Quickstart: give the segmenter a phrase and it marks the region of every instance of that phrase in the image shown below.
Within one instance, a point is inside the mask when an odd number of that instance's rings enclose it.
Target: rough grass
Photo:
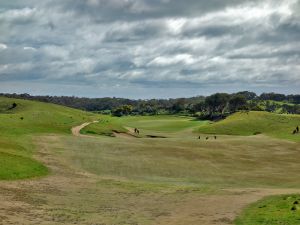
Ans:
[[[277,224],[292,225],[300,225],[300,195],[294,195],[290,195],[274,196],[268,197],[257,202],[253,204],[246,208],[242,214],[236,219],[235,224],[238,225],[273,225]]]
[[[296,135],[293,135],[292,132],[296,127],[296,126],[300,126],[300,116],[298,115],[277,114],[265,112],[248,112],[250,113],[243,112],[239,112],[230,116],[224,120],[206,125],[199,128],[198,132],[210,134],[238,135],[245,135],[264,134],[273,137],[296,141],[300,141],[300,133]]]
[[[120,138],[100,137],[93,139],[77,139],[73,137],[64,137],[58,143],[57,149],[62,149],[62,157],[68,159],[70,163],[78,168],[100,176],[119,177],[142,182],[147,182],[181,184],[187,184],[216,187],[300,187],[300,168],[298,165],[298,157],[299,147],[296,143],[279,141],[261,136],[254,137],[226,138],[220,137],[216,140],[212,139],[208,140],[199,140],[195,137],[181,139],[181,138],[154,139],[138,138],[124,139]]]
[[[31,140],[34,135],[39,135],[45,133],[65,134],[70,133],[70,128],[75,125],[90,120],[94,119],[95,116],[92,114],[69,108],[51,104],[15,99],[0,97],[0,152],[1,156],[0,161],[0,179],[12,179],[33,177],[47,174],[47,169],[39,162],[33,159],[33,155],[36,149]],[[10,109],[13,103],[17,103],[17,107],[13,109]]]

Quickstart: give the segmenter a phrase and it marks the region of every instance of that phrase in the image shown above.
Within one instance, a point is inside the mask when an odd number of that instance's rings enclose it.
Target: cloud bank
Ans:
[[[266,91],[275,91],[287,93],[299,93],[300,77],[300,0],[287,0],[279,1],[273,0],[253,1],[229,0],[218,1],[190,0],[69,0],[47,0],[43,1],[33,0],[1,0],[0,5],[0,92],[27,92],[33,94],[47,94],[93,96],[119,96],[137,98],[164,97],[173,97],[212,93],[218,91],[226,91],[231,92],[245,89],[259,92]]]

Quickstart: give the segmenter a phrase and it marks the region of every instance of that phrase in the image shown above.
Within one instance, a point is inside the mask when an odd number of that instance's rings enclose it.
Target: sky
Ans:
[[[93,97],[123,97],[139,99],[144,98],[168,98],[207,95],[217,92],[226,92],[230,93],[245,90],[257,92],[276,92],[289,94],[300,93],[300,0],[166,0],[0,0],[0,93],[27,93],[35,95],[67,95]]]

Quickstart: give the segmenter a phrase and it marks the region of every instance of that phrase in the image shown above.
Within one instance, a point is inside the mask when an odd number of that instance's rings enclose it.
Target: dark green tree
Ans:
[[[230,95],[226,93],[217,93],[207,97],[205,100],[205,104],[208,111],[209,115],[213,116],[213,114],[224,114],[225,110],[228,105],[229,99],[230,99]]]
[[[229,101],[229,106],[230,112],[235,112],[240,109],[245,108],[246,104],[247,104],[247,100],[246,99],[243,95],[237,94],[232,96],[231,97]]]

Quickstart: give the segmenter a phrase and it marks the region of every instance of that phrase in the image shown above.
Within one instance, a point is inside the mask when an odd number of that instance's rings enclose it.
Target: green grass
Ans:
[[[69,134],[72,126],[82,123],[82,122],[94,119],[96,116],[92,114],[69,108],[51,104],[15,99],[0,97],[0,163],[0,179],[12,179],[33,177],[47,174],[47,169],[39,162],[33,159],[33,154],[35,153],[36,149],[32,142],[32,136],[48,133],[61,134]],[[17,107],[13,109],[9,109],[14,102],[17,103]]]
[[[124,178],[135,181],[144,182],[153,182],[159,184],[163,183],[179,185],[197,185],[204,187],[300,187],[300,176],[298,162],[298,156],[299,150],[296,143],[290,142],[284,143],[279,140],[271,139],[267,137],[239,137],[232,138],[224,137],[220,137],[216,140],[212,139],[208,140],[199,140],[195,137],[157,139],[143,138],[133,138],[129,139],[121,138],[113,138],[101,136],[99,138],[79,139],[75,137],[64,137],[60,139],[55,143],[55,147],[61,151],[61,157],[68,160],[73,165],[79,169],[101,176],[107,177]]]
[[[264,112],[257,112],[253,111],[248,113],[244,112],[240,112],[236,113],[221,121],[213,123],[200,127],[198,131],[201,133],[213,134],[236,135],[252,135],[261,133],[273,137],[296,141],[300,141],[300,134],[294,135],[293,136],[292,132],[296,127],[297,125],[300,126],[300,115],[295,115],[279,114]]]
[[[119,118],[103,115],[99,121],[98,123],[94,123],[82,129],[81,132],[83,134],[94,134],[101,135],[112,136],[113,135],[113,131],[121,132],[125,133],[128,130],[124,128],[120,122],[120,120]]]
[[[32,177],[45,175],[48,173],[48,169],[44,166],[36,161],[29,158],[16,155],[8,154],[9,153],[0,152],[0,180],[7,180],[22,179]]]
[[[197,121],[190,117],[168,116],[130,116],[121,118],[94,114],[51,104],[13,99],[0,98],[0,180],[9,180],[41,176],[48,173],[48,169],[33,158],[37,152],[44,153],[42,157],[54,170],[54,175],[45,180],[28,181],[27,189],[18,196],[28,201],[33,198],[37,208],[43,208],[48,214],[44,218],[46,224],[49,215],[58,220],[56,224],[71,223],[90,224],[99,222],[107,224],[159,224],[159,217],[174,217],[187,207],[197,209],[196,205],[189,204],[195,199],[195,203],[205,196],[213,193],[216,198],[224,193],[226,188],[300,188],[299,143],[276,139],[268,136],[297,140],[297,136],[291,136],[287,131],[296,126],[299,121],[299,116],[279,115],[263,112],[237,113],[220,122],[210,124],[206,121]],[[158,133],[170,138],[149,138],[109,137],[113,130],[124,132],[131,127],[138,127],[143,135]],[[84,122],[98,120],[100,121],[87,127],[81,132],[88,134],[102,134],[92,138],[76,137],[70,134],[70,128]],[[271,218],[281,218],[296,219],[270,214],[284,205],[280,198],[270,201],[270,207],[259,208]],[[244,223],[255,217],[257,207],[253,204],[237,219],[237,223],[244,224],[257,225],[251,222]],[[198,139],[199,134],[195,130],[205,133],[229,134],[234,136],[218,136],[217,140],[211,138],[204,140],[203,135]],[[189,219],[199,219],[199,214],[186,214],[184,219],[176,224],[192,224]],[[13,101],[17,103],[17,109],[7,110]],[[34,215],[22,214],[24,218],[33,219]],[[255,132],[260,132],[266,135],[251,136]],[[42,198],[46,205],[38,205]],[[4,187],[0,191],[12,191]],[[38,147],[43,147],[43,152],[39,151]],[[299,215],[297,211],[291,215]],[[23,186],[17,190],[22,191]],[[290,200],[286,205],[290,206]]]
[[[200,121],[193,119],[195,118],[188,117],[170,116],[165,115],[161,116],[131,116],[122,118],[122,119],[121,123],[125,125],[126,126],[132,127],[136,127],[139,129],[151,131],[166,132],[176,132],[181,131],[185,129],[194,128],[201,125],[205,123],[207,121]]]
[[[138,128],[140,131],[140,137],[145,137],[148,135],[172,137],[180,135],[181,137],[186,136],[190,136],[192,132],[198,127],[203,125],[207,123],[207,121],[200,121],[190,117],[180,116],[174,116],[160,115],[158,116],[135,116],[119,117],[103,116],[99,123],[92,124],[83,129],[82,132],[84,134],[98,134],[103,135],[112,136],[113,130],[119,132],[128,132],[127,128]]]
[[[11,103],[16,102],[18,106],[14,109],[9,111],[3,112],[0,115],[0,133],[3,135],[8,135],[17,136],[29,134],[54,133],[70,133],[70,128],[75,125],[85,121],[92,120],[92,117],[96,117],[95,114],[88,113],[78,110],[56,105],[52,104],[30,101],[6,98],[0,97],[0,106],[6,105],[10,105]]]
[[[300,205],[295,203],[300,203],[300,195],[294,195],[274,196],[268,197],[257,202],[257,203],[253,204],[246,208],[242,214],[236,219],[235,224],[238,225],[281,225],[300,225]]]

